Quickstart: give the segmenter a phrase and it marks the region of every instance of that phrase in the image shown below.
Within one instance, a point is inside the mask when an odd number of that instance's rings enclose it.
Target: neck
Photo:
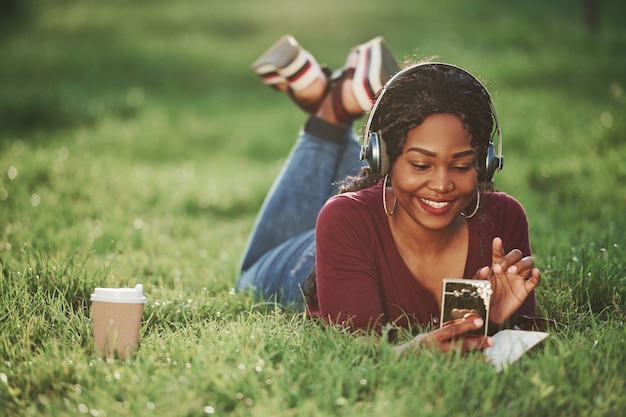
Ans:
[[[447,251],[456,242],[463,236],[463,232],[467,226],[467,221],[459,215],[450,225],[442,229],[428,229],[418,224],[408,217],[405,212],[399,211],[389,218],[389,223],[394,239],[397,243],[410,249],[413,254],[420,255],[436,255]]]

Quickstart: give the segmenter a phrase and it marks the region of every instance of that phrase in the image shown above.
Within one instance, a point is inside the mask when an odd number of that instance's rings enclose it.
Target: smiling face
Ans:
[[[397,199],[399,220],[410,221],[424,229],[431,230],[444,230],[461,218],[459,213],[468,207],[476,195],[477,172],[476,167],[476,153],[471,143],[472,137],[465,129],[459,117],[451,114],[433,114],[425,119],[423,123],[409,131],[402,152],[394,162],[391,170],[392,190]]]

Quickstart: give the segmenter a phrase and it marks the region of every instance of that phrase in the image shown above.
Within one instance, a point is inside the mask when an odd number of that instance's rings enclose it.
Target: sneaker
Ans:
[[[252,64],[252,68],[262,79],[264,83],[274,88],[278,88],[278,84],[285,83],[295,92],[303,90],[310,86],[318,79],[326,76],[322,68],[308,51],[304,50],[298,42],[291,35],[286,35],[282,37]]]
[[[363,111],[369,111],[373,105],[376,95],[389,79],[400,70],[400,68],[383,38],[379,36],[355,48],[358,54],[358,61],[355,67],[352,84],[353,92],[357,100]]]
[[[364,112],[370,111],[375,101],[375,97],[389,79],[400,70],[400,68],[383,38],[379,36],[352,49],[348,55],[346,62],[343,68],[335,72],[331,78],[332,86],[332,102],[334,114],[340,123],[347,124],[362,116]],[[346,82],[350,82],[350,87],[344,88]]]

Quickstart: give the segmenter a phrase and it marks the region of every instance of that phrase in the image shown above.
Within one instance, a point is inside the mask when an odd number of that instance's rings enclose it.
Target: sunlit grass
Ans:
[[[49,1],[29,0],[19,20],[0,20],[0,319],[0,401],[3,415],[185,416],[220,415],[407,415],[452,416],[618,415],[624,408],[625,339],[626,199],[626,124],[626,32],[622,26],[625,8],[619,1],[600,2],[601,31],[591,35],[583,24],[581,2],[489,2],[325,1],[310,2],[264,1]],[[500,375],[478,355],[443,355],[427,351],[398,360],[385,340],[378,346],[304,319],[300,312],[287,311],[233,291],[239,259],[256,213],[305,117],[287,98],[264,87],[250,69],[250,62],[282,33],[293,33],[323,63],[340,68],[350,47],[382,33],[399,59],[436,55],[472,70],[490,86],[503,128],[506,166],[496,177],[497,187],[519,198],[528,213],[535,256],[544,278],[538,291],[539,313],[558,322],[548,340]],[[132,286],[142,282],[147,296],[139,352],[129,361],[107,361],[94,357],[89,296],[96,286]]]

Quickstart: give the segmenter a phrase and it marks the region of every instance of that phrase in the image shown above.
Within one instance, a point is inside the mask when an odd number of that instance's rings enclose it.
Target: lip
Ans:
[[[431,199],[423,197],[418,197],[418,201],[421,207],[427,212],[431,214],[438,215],[442,215],[448,213],[452,209],[454,200]]]

